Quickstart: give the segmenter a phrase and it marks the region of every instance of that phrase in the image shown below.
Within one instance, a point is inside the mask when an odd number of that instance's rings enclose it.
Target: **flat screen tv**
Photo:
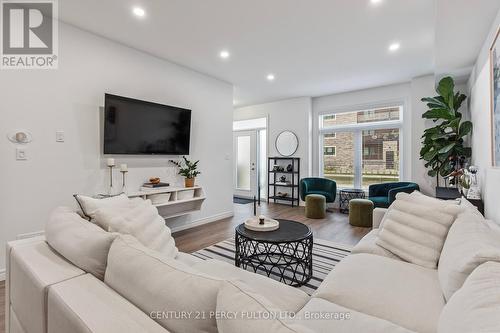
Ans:
[[[105,97],[104,148],[104,154],[165,155],[188,155],[190,146],[191,110],[118,96],[106,93]]]

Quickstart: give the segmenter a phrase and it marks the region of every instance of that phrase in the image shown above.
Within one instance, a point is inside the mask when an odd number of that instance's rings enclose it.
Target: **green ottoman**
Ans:
[[[372,227],[373,217],[373,213],[374,205],[371,200],[363,199],[353,199],[349,201],[349,222],[352,226],[361,227]]]
[[[325,196],[316,194],[308,194],[305,199],[306,203],[305,214],[307,218],[320,219],[325,218],[326,214],[326,200]]]

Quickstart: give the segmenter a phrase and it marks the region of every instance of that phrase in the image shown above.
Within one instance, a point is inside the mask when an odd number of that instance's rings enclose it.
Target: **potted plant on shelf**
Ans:
[[[183,155],[183,160],[179,161],[170,160],[170,162],[177,166],[179,170],[178,174],[185,177],[185,187],[194,187],[196,175],[197,177],[201,172],[197,170],[197,168],[199,161],[200,160],[193,162],[189,160],[184,156]]]
[[[426,162],[425,167],[430,169],[428,175],[437,179],[437,185],[439,188],[439,176],[446,178],[457,178],[459,169],[464,167],[460,164],[465,164],[466,159],[471,157],[472,152],[470,147],[465,146],[464,138],[472,132],[473,124],[469,121],[462,121],[462,115],[458,110],[467,97],[466,95],[454,91],[455,86],[452,77],[444,77],[439,83],[436,90],[439,95],[435,97],[430,97],[422,98],[421,101],[427,103],[429,110],[422,115],[422,118],[433,120],[436,126],[426,129],[422,137],[422,147],[420,151],[420,158]],[[456,185],[457,179],[453,179]]]

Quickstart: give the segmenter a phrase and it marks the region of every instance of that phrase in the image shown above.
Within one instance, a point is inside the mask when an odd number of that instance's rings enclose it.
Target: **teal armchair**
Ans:
[[[392,203],[395,199],[397,193],[403,192],[407,193],[411,193],[416,190],[419,191],[419,185],[415,183],[409,182],[392,182],[388,183],[374,184],[369,186],[369,199],[373,202],[375,207],[388,208]]]
[[[337,188],[335,181],[329,179],[323,178],[304,178],[300,180],[300,197],[302,201],[305,201],[305,197],[310,194],[316,194],[323,195],[326,199],[326,203],[331,203],[335,201]]]

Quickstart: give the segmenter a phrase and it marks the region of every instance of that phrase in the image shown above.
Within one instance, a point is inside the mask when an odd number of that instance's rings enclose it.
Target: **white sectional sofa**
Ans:
[[[374,229],[353,249],[353,253],[338,264],[312,296],[265,277],[241,270],[229,264],[213,260],[205,261],[184,253],[169,257],[146,247],[130,235],[115,235],[105,254],[105,267],[104,277],[90,273],[89,265],[95,265],[103,250],[86,262],[75,258],[75,247],[88,256],[93,240],[85,236],[73,242],[74,246],[67,256],[51,247],[44,237],[10,242],[7,246],[6,333],[57,333],[193,332],[366,332],[375,333],[406,332],[439,333],[476,332],[500,332],[500,241],[495,245],[495,237],[500,237],[500,231],[468,206],[459,216],[449,231],[437,269],[426,268],[405,261],[376,244],[380,223],[386,214],[385,210],[377,209],[374,215]],[[91,222],[75,219],[75,223],[84,224]]]

